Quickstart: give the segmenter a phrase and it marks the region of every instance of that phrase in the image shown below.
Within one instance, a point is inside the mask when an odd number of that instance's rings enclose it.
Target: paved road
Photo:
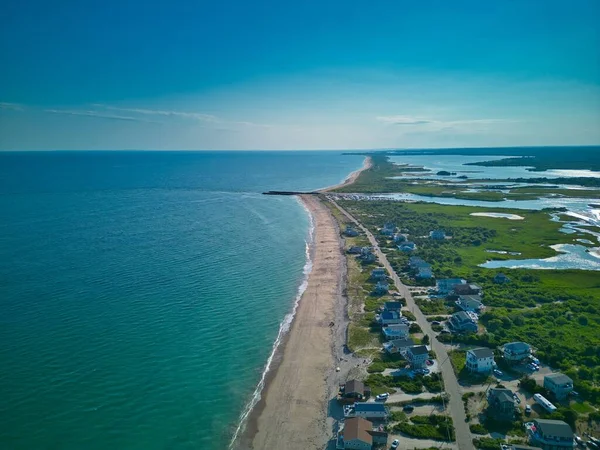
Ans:
[[[448,354],[444,345],[437,340],[429,322],[415,303],[410,291],[401,281],[391,266],[386,256],[380,249],[375,238],[369,230],[344,209],[332,200],[332,202],[346,217],[357,225],[366,234],[378,257],[380,262],[389,273],[399,293],[406,299],[407,307],[414,313],[417,322],[425,334],[429,335],[431,348],[435,353],[440,364],[446,391],[450,397],[448,404],[453,421],[456,437],[456,444],[460,450],[474,450],[471,433],[467,422],[458,382],[451,364],[448,358]]]

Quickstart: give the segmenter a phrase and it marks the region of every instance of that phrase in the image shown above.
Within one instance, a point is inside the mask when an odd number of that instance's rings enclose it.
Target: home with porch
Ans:
[[[338,396],[338,400],[344,402],[348,402],[365,401],[371,396],[371,391],[369,387],[365,386],[363,382],[358,380],[353,379],[348,381],[343,385],[340,386],[340,390]]]
[[[407,239],[406,235],[399,233],[395,233],[393,239],[396,244],[398,244],[406,241]]]
[[[344,450],[348,449],[357,450],[370,450],[375,447],[387,446],[388,435],[383,426],[374,426],[372,422],[361,417],[351,417],[342,422],[338,435],[336,445],[336,450]]]
[[[400,339],[408,337],[409,333],[409,325],[405,323],[399,323],[395,324],[389,325],[382,327],[382,332],[386,340],[391,340]]]
[[[373,419],[386,420],[389,414],[389,410],[383,403],[377,402],[371,402],[363,403],[357,402],[352,405],[346,405],[344,408],[344,418],[357,417],[361,417],[367,419]]]
[[[472,283],[468,283],[466,284],[461,284],[454,286],[453,290],[453,294],[457,296],[464,295],[482,295],[482,287],[476,284]]]
[[[575,446],[573,432],[570,426],[566,422],[559,420],[537,419],[530,423],[526,424],[529,439],[529,443],[540,447],[544,450],[562,450],[573,449]]]
[[[466,353],[466,366],[467,370],[473,373],[488,373],[492,371],[495,366],[494,355],[493,351],[491,349],[482,347],[469,350]]]
[[[386,301],[382,307],[383,311],[387,311],[390,312],[395,311],[399,312],[400,311],[402,307],[402,303],[401,302],[393,301]]]
[[[462,332],[477,332],[478,328],[477,321],[474,316],[464,311],[460,311],[451,315],[450,319],[448,320],[448,324],[452,331],[459,333]]]
[[[501,348],[504,360],[510,364],[517,364],[522,362],[526,360],[530,357],[531,353],[531,347],[529,344],[522,342],[512,342],[510,343],[504,344]]]
[[[385,281],[378,281],[373,291],[373,294],[378,295],[384,295],[388,293],[389,289],[389,284]]]
[[[436,287],[439,294],[446,295],[452,292],[455,286],[462,284],[466,284],[466,280],[459,278],[453,278],[449,279],[438,279],[436,283]]]
[[[493,419],[504,421],[513,421],[515,416],[515,400],[512,391],[504,388],[490,388],[487,393],[487,398],[488,406],[486,410],[486,415]]]
[[[375,321],[382,326],[388,326],[407,323],[407,319],[403,317],[400,311],[384,311],[375,316]]]
[[[479,313],[484,307],[482,301],[481,296],[477,295],[460,295],[457,301],[455,302],[458,307],[464,311]]]
[[[409,362],[412,368],[416,369],[425,367],[426,361],[429,357],[429,351],[425,345],[417,345],[408,348],[405,353],[405,357]]]
[[[350,237],[355,237],[359,235],[358,231],[351,226],[349,225],[347,225],[344,232],[345,236]]]
[[[561,400],[566,398],[573,389],[573,380],[569,377],[561,373],[554,373],[545,375],[543,385],[548,391],[552,392],[557,400]]]
[[[407,349],[415,345],[415,343],[411,338],[405,337],[398,339],[390,340],[384,343],[383,346],[384,351],[389,354],[400,354],[406,356]]]
[[[387,274],[385,269],[383,268],[376,268],[371,271],[370,279],[372,280],[379,281],[383,281],[387,280]]]

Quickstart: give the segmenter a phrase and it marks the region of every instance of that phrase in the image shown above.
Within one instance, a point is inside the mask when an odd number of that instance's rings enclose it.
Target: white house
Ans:
[[[545,376],[544,379],[544,387],[555,395],[555,397],[559,400],[566,398],[573,389],[573,380],[569,377],[561,373],[553,373]]]
[[[367,419],[371,418],[374,419],[386,420],[389,414],[389,411],[383,403],[373,402],[357,402],[352,405],[346,405],[344,409],[344,415],[346,418],[353,417],[361,417]]]
[[[391,340],[383,344],[383,347],[386,352],[390,354],[394,354],[399,353],[406,356],[407,349],[415,345],[414,341],[411,339],[406,337],[404,338]]]
[[[466,356],[466,366],[469,371],[477,373],[486,373],[491,372],[495,365],[494,356],[493,351],[488,348],[475,348],[467,351]]]

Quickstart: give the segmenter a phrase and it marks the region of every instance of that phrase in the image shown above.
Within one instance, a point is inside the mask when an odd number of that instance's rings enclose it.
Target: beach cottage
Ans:
[[[464,311],[479,313],[483,309],[484,305],[483,305],[481,297],[478,295],[460,295],[458,300],[455,302],[458,307]]]
[[[573,391],[573,380],[569,377],[561,373],[554,373],[544,376],[544,388],[553,393],[556,399],[561,400],[567,397],[570,392]]]
[[[401,324],[394,324],[385,326],[382,328],[382,332],[386,340],[393,340],[402,339],[408,337],[409,333],[409,324],[399,323]]]
[[[466,367],[470,372],[479,373],[487,373],[491,372],[495,365],[494,354],[492,350],[488,348],[476,348],[467,351],[466,356]]]

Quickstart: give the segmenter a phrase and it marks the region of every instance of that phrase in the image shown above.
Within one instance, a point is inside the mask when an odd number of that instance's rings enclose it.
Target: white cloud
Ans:
[[[4,102],[0,102],[0,109],[4,109],[18,111],[23,111],[24,109],[23,105],[18,104],[14,103]]]
[[[401,125],[421,125],[425,124],[432,123],[432,121],[425,119],[417,117],[404,116],[398,115],[393,116],[379,116],[375,119],[386,124]]]
[[[159,123],[154,121],[146,120],[142,118],[127,116],[111,114],[107,114],[100,112],[92,110],[72,110],[50,109],[45,109],[44,112],[55,114],[59,114],[75,116],[82,116],[91,117],[114,120],[133,121],[153,123]]]

